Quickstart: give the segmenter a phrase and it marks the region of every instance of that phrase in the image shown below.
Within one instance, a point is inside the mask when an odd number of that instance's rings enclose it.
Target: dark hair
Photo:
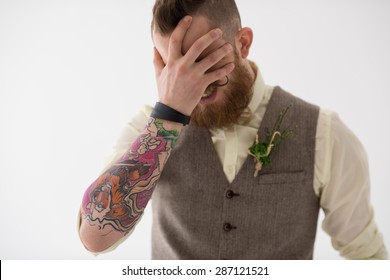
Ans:
[[[187,15],[200,15],[205,16],[208,20],[211,28],[221,28],[224,32],[224,36],[234,36],[241,26],[241,19],[236,5],[235,0],[156,0],[153,9],[152,31],[156,27],[156,31],[162,35],[168,35],[174,30],[180,20]]]

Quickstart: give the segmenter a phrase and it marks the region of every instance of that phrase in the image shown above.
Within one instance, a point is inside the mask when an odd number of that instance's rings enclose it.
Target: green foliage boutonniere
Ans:
[[[255,168],[254,177],[257,177],[258,173],[262,168],[263,166],[267,166],[271,165],[271,157],[270,157],[272,153],[281,143],[284,140],[293,133],[293,129],[287,129],[280,133],[280,127],[283,120],[287,112],[292,105],[291,104],[285,108],[281,111],[277,120],[271,132],[268,132],[267,139],[263,141],[259,141],[257,134],[256,136],[256,140],[254,144],[248,149],[249,154],[254,157],[255,164]]]

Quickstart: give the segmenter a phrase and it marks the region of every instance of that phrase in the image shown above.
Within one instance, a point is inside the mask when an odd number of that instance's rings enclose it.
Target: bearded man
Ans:
[[[152,34],[154,45],[154,60],[159,99],[154,108],[147,107],[130,123],[119,140],[112,162],[103,173],[85,192],[80,213],[80,237],[86,248],[94,253],[112,249],[127,238],[140,220],[149,200],[153,197],[152,259],[312,259],[319,209],[324,209],[323,229],[332,236],[332,245],[347,259],[386,259],[388,253],[375,223],[370,202],[367,158],[359,141],[335,114],[308,103],[277,87],[266,85],[256,64],[248,59],[254,33],[249,27],[242,27],[239,13],[234,0],[157,0],[153,9]]]

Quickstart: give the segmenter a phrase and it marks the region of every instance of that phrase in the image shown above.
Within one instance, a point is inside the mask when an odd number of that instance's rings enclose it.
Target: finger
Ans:
[[[220,61],[227,55],[233,51],[233,47],[230,43],[226,43],[218,49],[209,54],[204,58],[200,61],[198,62],[198,66],[197,66],[202,73],[204,73],[211,69]]]
[[[168,53],[168,61],[175,60],[178,58],[182,57],[182,43],[185,35],[192,21],[192,17],[190,16],[185,16],[184,18],[180,20],[180,21],[172,33],[169,40]]]
[[[156,48],[154,46],[154,57],[153,61],[155,70],[156,77],[160,76],[161,72],[165,66],[165,64],[161,56]]]
[[[207,84],[211,84],[215,82],[224,78],[230,74],[233,70],[235,68],[235,64],[233,63],[228,63],[222,67],[208,73],[204,75],[204,76],[206,80]]]
[[[217,28],[210,31],[206,34],[201,37],[193,43],[193,44],[190,48],[185,55],[186,59],[188,63],[194,63],[199,57],[203,51],[215,41],[219,39],[222,35],[223,34],[221,29]]]

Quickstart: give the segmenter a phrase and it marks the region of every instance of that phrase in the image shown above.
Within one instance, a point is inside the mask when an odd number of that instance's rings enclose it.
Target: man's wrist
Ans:
[[[184,125],[188,125],[190,121],[190,116],[187,116],[177,111],[169,106],[159,102],[156,102],[156,104],[150,116],[154,118],[156,118],[173,122],[180,123]]]

